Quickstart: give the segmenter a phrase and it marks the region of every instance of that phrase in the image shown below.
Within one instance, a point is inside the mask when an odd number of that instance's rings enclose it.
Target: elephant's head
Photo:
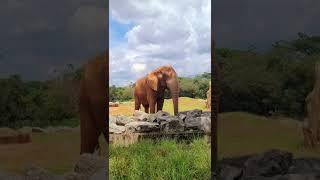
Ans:
[[[176,72],[175,71],[172,66],[161,66],[152,72],[147,75],[147,80],[148,86],[154,90],[154,91],[158,91],[166,89],[169,89],[172,97],[174,109],[174,115],[177,115],[178,111],[178,104],[179,90],[179,86]]]

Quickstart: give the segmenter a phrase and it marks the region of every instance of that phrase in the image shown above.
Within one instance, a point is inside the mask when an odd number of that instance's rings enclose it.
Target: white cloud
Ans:
[[[209,0],[152,0],[111,0],[110,5],[111,13],[113,18],[122,23],[132,23],[134,27],[126,33],[127,43],[110,49],[110,66],[111,72],[110,76],[111,84],[121,85],[125,85],[124,81],[134,82],[140,76],[147,73],[152,70],[161,65],[172,65],[176,70],[179,76],[188,76],[210,71],[210,64],[211,16],[211,1]],[[138,72],[137,70],[141,64],[146,65]],[[125,71],[121,70],[128,69]]]
[[[138,63],[134,63],[131,68],[131,71],[134,72],[139,73],[146,70],[146,64]]]

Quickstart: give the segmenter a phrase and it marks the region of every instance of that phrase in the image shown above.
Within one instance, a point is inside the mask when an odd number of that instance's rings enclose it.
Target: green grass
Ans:
[[[273,148],[284,150],[291,152],[296,156],[313,157],[320,157],[320,151],[307,149],[303,147],[303,135],[300,127],[296,125],[295,120],[281,119],[273,119],[242,112],[232,112],[230,113],[224,113],[219,116],[218,134],[219,156],[221,158],[262,152]]]
[[[210,179],[210,148],[205,139],[204,138],[195,140],[190,144],[178,143],[172,140],[166,140],[155,143],[147,140],[145,140],[139,143],[128,146],[130,147],[112,146],[110,148],[110,153],[109,162],[110,168],[109,172],[110,174],[110,179],[118,180],[123,179],[133,180],[148,179],[160,180],[161,179],[165,180],[186,179]]]

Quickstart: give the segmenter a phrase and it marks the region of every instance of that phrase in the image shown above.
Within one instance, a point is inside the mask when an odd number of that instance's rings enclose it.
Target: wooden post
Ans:
[[[315,81],[313,89],[308,95],[305,100],[306,104],[307,116],[306,116],[303,128],[304,142],[305,146],[315,148],[315,147],[320,145],[320,64],[319,62],[315,64]]]

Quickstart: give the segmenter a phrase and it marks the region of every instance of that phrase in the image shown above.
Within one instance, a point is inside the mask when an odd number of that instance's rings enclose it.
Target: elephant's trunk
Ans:
[[[178,113],[178,105],[179,91],[179,87],[177,78],[172,78],[167,81],[167,86],[169,89],[172,97],[174,110],[174,115],[177,115]]]

